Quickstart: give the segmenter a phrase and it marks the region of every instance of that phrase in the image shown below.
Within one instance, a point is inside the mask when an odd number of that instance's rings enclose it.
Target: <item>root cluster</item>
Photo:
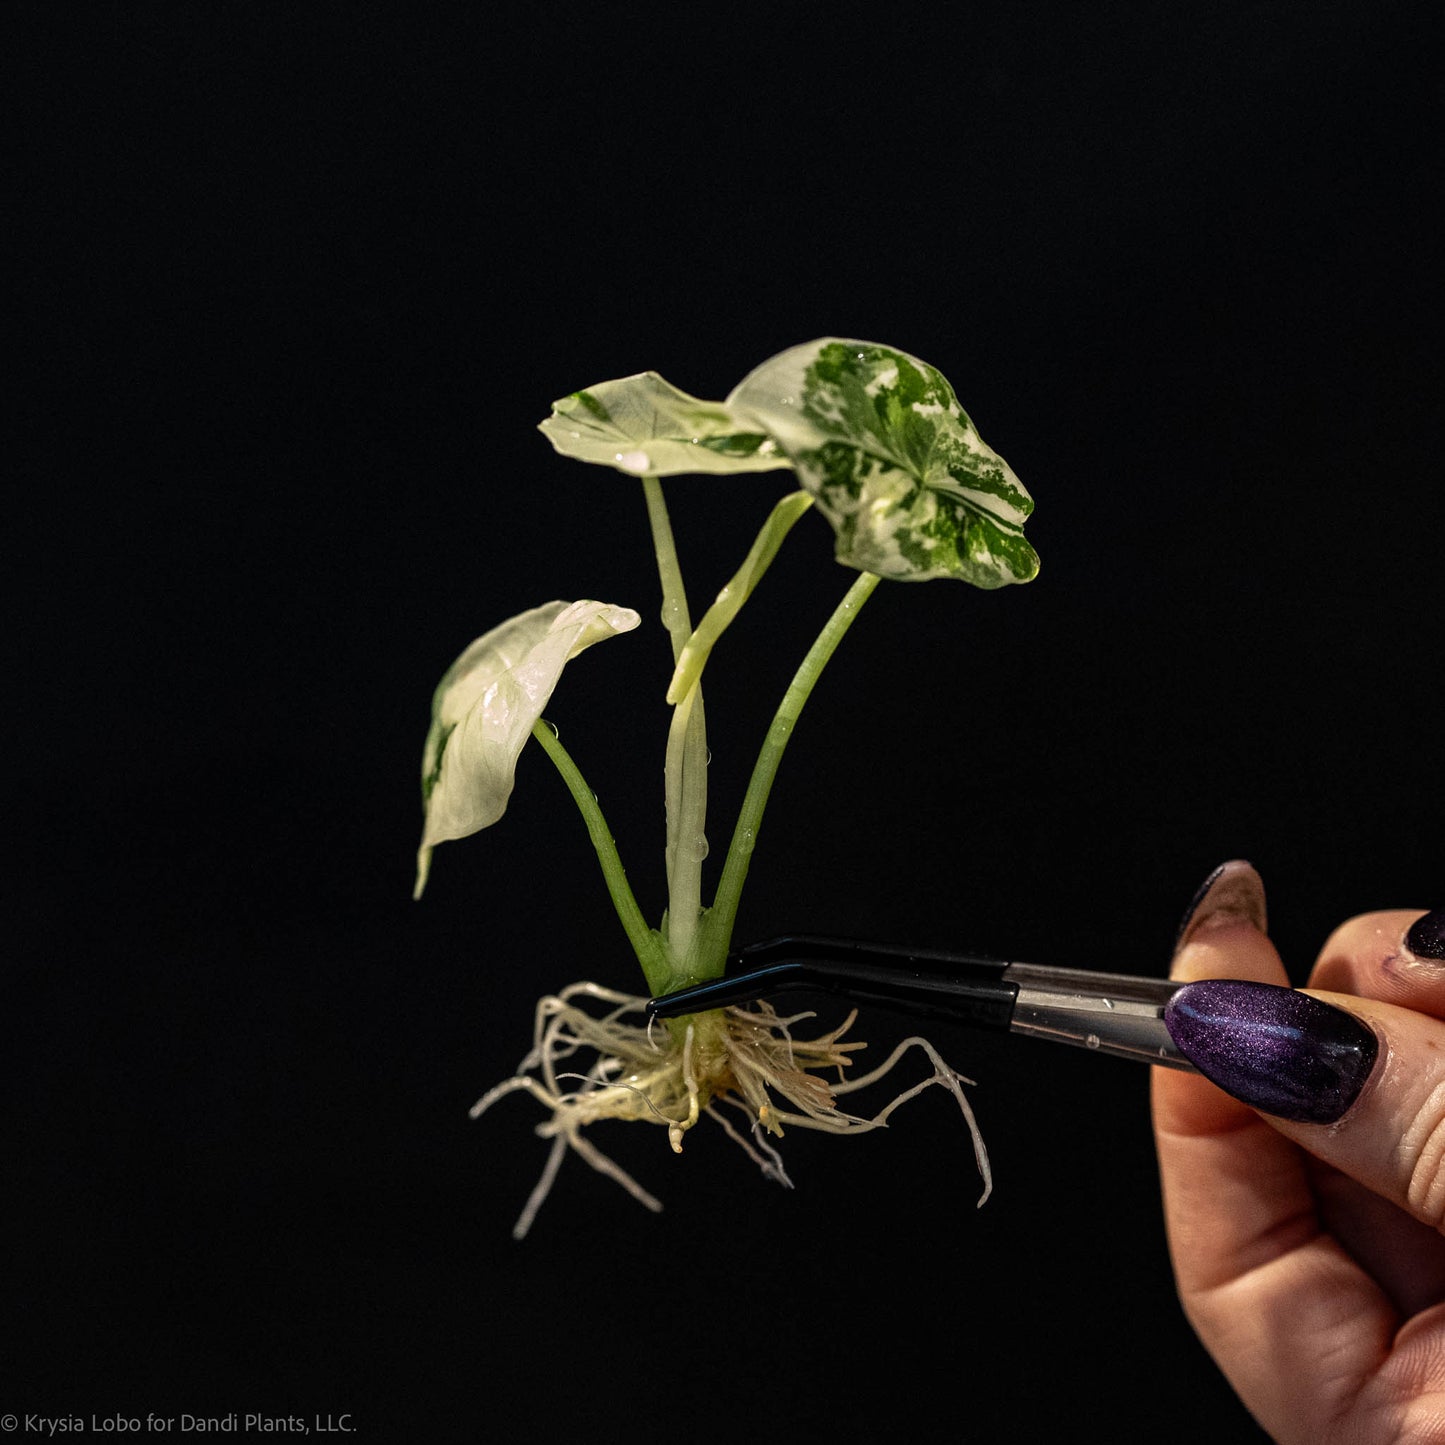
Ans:
[[[983,1185],[980,1206],[991,1192],[991,1176],[984,1143],[962,1085],[973,1083],[946,1064],[929,1041],[915,1035],[901,1042],[880,1066],[858,1077],[846,1072],[864,1041],[842,1041],[857,1011],[831,1031],[809,1039],[794,1038],[791,1027],[815,1016],[807,1012],[782,1017],[766,1001],[695,1016],[676,1028],[643,1022],[646,999],[580,982],[537,1002],[533,1045],[515,1075],[489,1090],[470,1110],[475,1119],[499,1099],[518,1090],[531,1094],[551,1112],[536,1131],[553,1143],[542,1174],[514,1227],[514,1237],[525,1237],[569,1149],[653,1211],[662,1209],[658,1200],[582,1134],[585,1126],[604,1119],[642,1121],[666,1127],[672,1148],[680,1153],[685,1133],[704,1116],[714,1119],[767,1176],[791,1188],[781,1157],[767,1136],[782,1137],[785,1124],[849,1136],[883,1127],[898,1107],[930,1086],[939,1085],[954,1095],[969,1130]],[[933,1065],[931,1074],[903,1090],[868,1118],[841,1110],[836,1101],[881,1081],[915,1048]]]

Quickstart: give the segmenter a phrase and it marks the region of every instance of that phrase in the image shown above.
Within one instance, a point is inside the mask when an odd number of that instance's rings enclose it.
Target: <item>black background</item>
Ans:
[[[6,920],[8,1411],[350,1416],[366,1439],[866,1438],[883,1429],[984,1439],[1251,1438],[1254,1429],[1179,1315],[1163,1245],[1142,1071],[1128,1064],[939,1027],[934,1039],[971,1076],[998,1183],[986,1208],[953,1105],[925,1094],[883,1133],[848,1143],[792,1131],[783,1143],[796,1191],[782,1192],[706,1128],[674,1159],[660,1131],[615,1127],[601,1138],[668,1206],[654,1218],[574,1160],[523,1245],[508,1233],[546,1154],[521,1099],[472,1124],[467,1106],[522,1056],[535,996],[580,977],[640,986],[570,800],[535,748],[496,831],[440,850],[425,903],[410,902],[419,752],[433,683],[472,635],[551,597],[597,597],[638,607],[645,627],[574,664],[549,710],[605,807],[647,912],[658,911],[666,654],[639,487],[555,456],[533,429],[556,395],[645,368],[713,397],[774,351],[825,333],[886,341],[933,362],[1036,497],[1037,582],[989,594],[945,584],[880,588],[816,692],[780,776],[738,926],[744,939],[800,928],[977,948],[1047,962],[1162,973],[1177,917],[1201,877],[1226,856],[1251,857],[1270,885],[1274,932],[1299,983],[1329,929],[1355,911],[1439,903],[1439,140],[1443,91],[1424,4],[1213,5],[689,6],[230,4],[51,9],[23,42],[13,338],[25,372],[11,615]],[[708,672],[717,852],[773,705],[848,578],[809,516]],[[695,606],[726,578],[783,482],[770,476],[668,487]],[[902,1028],[878,1015],[862,1021],[874,1052]]]

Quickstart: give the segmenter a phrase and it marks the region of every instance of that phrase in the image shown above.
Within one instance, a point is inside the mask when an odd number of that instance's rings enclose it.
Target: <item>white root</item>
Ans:
[[[512,1229],[513,1238],[519,1240],[525,1238],[538,1211],[550,1192],[566,1151],[567,1142],[562,1136],[554,1140],[541,1176],[531,1192],[522,1212]]]
[[[750,1160],[758,1165],[765,1177],[773,1180],[789,1190],[795,1187],[784,1166],[781,1156],[775,1148],[762,1137],[760,1121],[752,1118],[746,1106],[734,1096],[724,1096],[722,1102],[732,1105],[748,1118],[754,1139],[750,1140],[739,1133],[730,1120],[715,1105],[709,1104],[706,1111],[717,1122],[731,1140],[738,1145]]]
[[[691,1022],[686,1025],[682,1056],[682,1077],[687,1096],[688,1105],[686,1118],[668,1123],[669,1141],[674,1153],[681,1154],[684,1131],[694,1126],[698,1119],[700,1091],[693,1064],[693,1051],[695,1040],[695,1027]]]
[[[587,1125],[606,1118],[646,1122],[666,1126],[672,1150],[680,1153],[685,1135],[705,1113],[768,1177],[792,1188],[780,1156],[765,1134],[782,1135],[785,1123],[835,1134],[856,1134],[884,1127],[896,1108],[935,1084],[946,1088],[956,1100],[969,1129],[983,1185],[980,1206],[992,1190],[991,1174],[982,1137],[962,1086],[972,1082],[946,1064],[927,1040],[914,1036],[899,1044],[880,1066],[856,1078],[845,1073],[862,1041],[842,1041],[857,1011],[832,1030],[812,1039],[795,1039],[791,1028],[814,1016],[810,1011],[782,1017],[764,1002],[689,1020],[679,1036],[670,1029],[659,1037],[632,1016],[644,1015],[646,999],[581,982],[537,1002],[532,1046],[515,1075],[486,1092],[469,1111],[475,1119],[506,1095],[525,1091],[551,1111],[536,1133],[553,1141],[544,1169],[513,1230],[515,1238],[524,1238],[549,1193],[568,1149],[654,1212],[662,1208],[658,1200],[581,1133]],[[921,1049],[934,1067],[930,1076],[902,1091],[869,1118],[839,1110],[835,1100],[881,1081],[911,1049]],[[718,1106],[735,1108],[749,1121],[748,1135],[737,1129]],[[593,1058],[579,1070],[558,1068],[587,1050]],[[605,1012],[589,1012],[588,1003],[605,1005]]]
[[[787,1121],[808,1127],[836,1132],[857,1133],[887,1126],[887,1120],[896,1109],[933,1085],[940,1085],[949,1091],[957,1101],[971,1135],[976,1162],[983,1182],[983,1189],[975,1207],[981,1207],[992,1192],[992,1174],[983,1138],[970,1104],[962,1088],[963,1084],[974,1085],[974,1081],[952,1069],[941,1057],[931,1042],[921,1036],[913,1036],[898,1044],[883,1065],[866,1075],[834,1086],[834,1095],[854,1092],[884,1078],[911,1047],[921,1048],[934,1065],[935,1073],[896,1096],[870,1120],[855,1120],[852,1127],[832,1128],[826,1123],[803,1117],[790,1117]]]

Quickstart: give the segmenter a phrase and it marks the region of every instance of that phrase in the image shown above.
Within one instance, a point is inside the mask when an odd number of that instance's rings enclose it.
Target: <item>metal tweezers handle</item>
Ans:
[[[1162,1019],[1166,1004],[1182,984],[1173,980],[1017,963],[1008,966],[1003,977],[1018,985],[1010,1031],[1187,1072],[1196,1072],[1194,1065],[1181,1055]]]

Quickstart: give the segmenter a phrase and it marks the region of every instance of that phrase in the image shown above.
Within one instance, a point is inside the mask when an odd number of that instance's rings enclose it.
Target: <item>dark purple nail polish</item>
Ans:
[[[1296,1122],[1327,1124],[1338,1120],[1355,1101],[1379,1054],[1376,1034],[1350,1014],[1303,993],[1280,986],[1238,980],[1207,980],[1183,985],[1168,1003],[1163,1017],[1173,1041],[1198,1070],[1227,1093],[1256,1109]]]
[[[1405,940],[1406,946],[1418,957],[1445,961],[1445,909],[1437,909],[1426,914],[1415,922],[1406,933]]]
[[[1185,912],[1177,931],[1174,950],[1176,954],[1198,934],[1210,928],[1230,923],[1248,922],[1261,932],[1265,932],[1267,922],[1263,883],[1254,867],[1244,860],[1231,860],[1220,865],[1204,880]]]

